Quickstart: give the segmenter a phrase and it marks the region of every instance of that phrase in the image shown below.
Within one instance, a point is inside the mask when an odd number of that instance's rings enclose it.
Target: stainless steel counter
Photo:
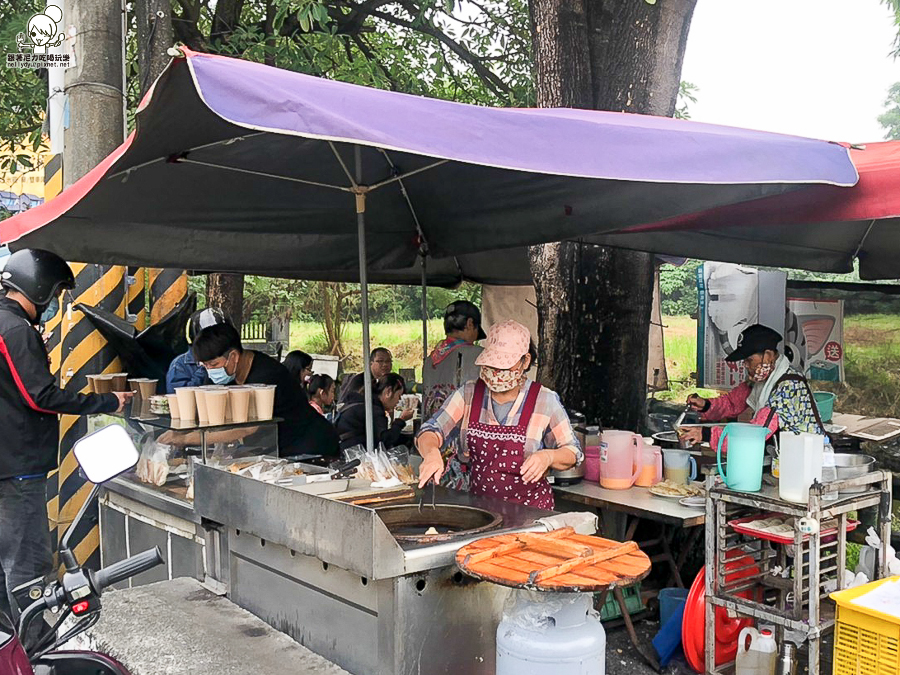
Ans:
[[[274,542],[298,553],[308,555],[371,579],[386,579],[454,564],[455,551],[467,543],[486,536],[460,537],[442,544],[399,544],[374,510],[331,499],[318,494],[307,494],[302,487],[292,488],[270,484],[234,474],[218,467],[197,465],[195,469],[195,510],[204,518],[240,530],[254,533],[268,542]],[[547,528],[533,522],[551,512],[438,488],[438,502],[471,506],[499,513],[504,520],[498,531],[543,531]],[[367,488],[368,482],[351,480],[351,487]]]
[[[206,526],[216,527],[227,541],[226,582],[230,599],[307,647],[356,675],[406,675],[437,674],[492,675],[495,671],[495,633],[511,589],[467,578],[454,567],[455,552],[468,541],[504,532],[547,530],[533,521],[551,513],[438,488],[437,501],[478,507],[502,514],[503,525],[495,531],[436,544],[398,543],[374,510],[303,492],[303,488],[268,484],[208,466],[196,466],[196,511]],[[363,481],[352,481],[351,488],[369,488]]]

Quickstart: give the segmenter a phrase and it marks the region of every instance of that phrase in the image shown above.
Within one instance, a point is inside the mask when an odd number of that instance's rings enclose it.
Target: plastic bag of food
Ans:
[[[370,481],[375,481],[379,480],[373,461],[372,455],[361,445],[357,445],[346,449],[342,452],[346,463],[354,460],[359,459],[360,463],[357,468],[356,477],[362,479]]]
[[[174,446],[156,442],[153,438],[148,438],[143,445],[141,455],[137,464],[136,473],[139,480],[146,483],[158,486],[164,485],[170,471],[169,462],[174,450]]]
[[[384,451],[384,454],[388,460],[393,471],[397,478],[404,483],[409,484],[417,482],[416,474],[410,464],[410,454],[409,449],[405,446],[398,446]]]

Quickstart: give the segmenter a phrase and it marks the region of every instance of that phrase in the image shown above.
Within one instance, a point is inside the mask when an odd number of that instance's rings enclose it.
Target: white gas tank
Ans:
[[[514,605],[506,614],[497,631],[497,654],[496,675],[605,675],[606,636],[599,615],[593,608],[591,593],[522,593],[517,596]]]

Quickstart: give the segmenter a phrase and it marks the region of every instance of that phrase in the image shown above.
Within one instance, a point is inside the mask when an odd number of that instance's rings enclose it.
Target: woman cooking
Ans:
[[[550,469],[565,470],[582,461],[583,454],[557,394],[524,377],[532,362],[529,330],[512,320],[492,326],[488,333],[486,346],[475,362],[481,368],[479,380],[468,383],[456,391],[421,429],[415,442],[422,457],[419,487],[424,487],[430,480],[439,481],[445,469],[441,451],[445,438],[454,433],[459,433],[461,445],[470,460],[471,493],[494,497],[539,508],[553,509],[554,500],[546,475]]]
[[[737,418],[749,408],[753,415],[751,423],[767,427],[769,437],[779,430],[825,434],[807,379],[791,366],[788,358],[777,351],[783,336],[771,328],[756,324],[745,329],[740,335],[737,347],[725,360],[731,362],[743,361],[748,375],[748,380],[726,394],[711,400],[692,394],[687,401],[689,406],[700,413],[703,422],[714,422]],[[679,430],[679,437],[696,443],[708,439],[715,449],[722,431],[721,427],[685,427]]]

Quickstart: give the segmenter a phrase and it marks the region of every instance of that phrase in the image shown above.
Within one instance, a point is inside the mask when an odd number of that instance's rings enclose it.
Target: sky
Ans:
[[[731,0],[698,0],[692,21],[681,78],[698,86],[697,103],[688,105],[692,120],[855,143],[883,140],[884,130],[877,122],[888,88],[900,79],[900,62],[890,55],[897,30],[887,8],[878,0],[755,0],[751,3]]]

